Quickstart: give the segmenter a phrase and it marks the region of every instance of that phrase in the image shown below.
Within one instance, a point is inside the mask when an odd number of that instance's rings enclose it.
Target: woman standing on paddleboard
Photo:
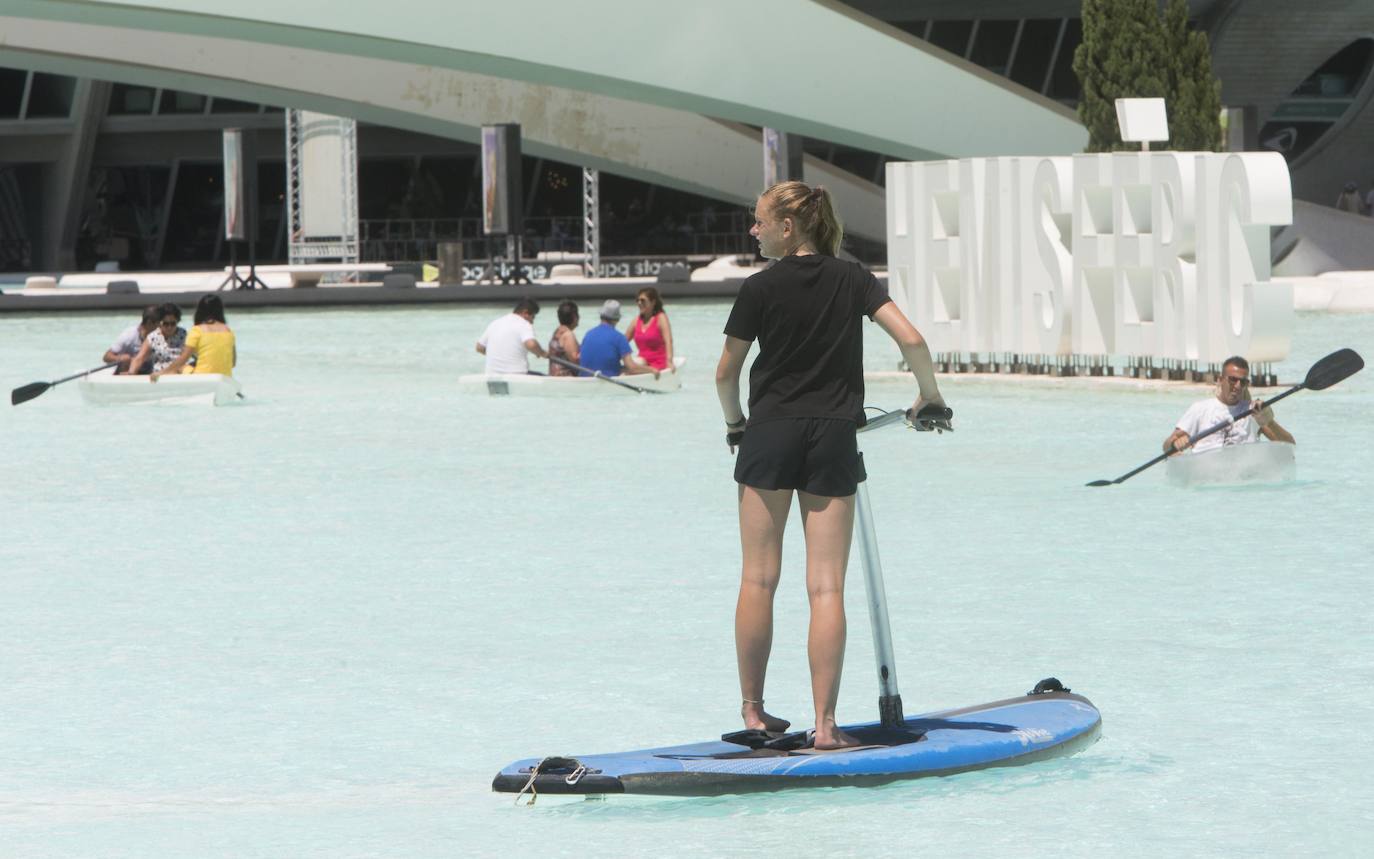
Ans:
[[[806,575],[811,617],[808,639],[817,750],[856,744],[834,721],[846,638],[843,586],[854,522],[856,486],[865,478],[855,435],[863,420],[862,317],[872,318],[898,344],[917,381],[920,393],[912,408],[943,404],[927,344],[872,274],[857,264],[836,259],[843,232],[827,190],[792,180],[772,186],[758,198],[751,235],[757,239],[761,255],[778,262],[744,281],[725,327],[726,339],[716,378],[731,451],[739,448],[734,474],[737,483],[743,564],[735,627],[744,727],[782,732],[791,724],[764,711],[764,682],[772,640],[772,605],[780,575],[783,531],[795,492],[806,544]],[[740,407],[740,375],[752,342],[759,342],[759,354],[751,368],[748,419]]]

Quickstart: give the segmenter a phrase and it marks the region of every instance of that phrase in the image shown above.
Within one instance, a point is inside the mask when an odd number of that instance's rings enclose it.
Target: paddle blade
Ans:
[[[1328,355],[1312,366],[1302,386],[1310,390],[1323,390],[1353,375],[1364,367],[1363,359],[1352,349],[1345,348]]]
[[[1089,487],[1097,487],[1110,486],[1114,484],[1114,481],[1108,480],[1096,480],[1085,485]]]
[[[34,399],[42,394],[51,387],[51,383],[45,382],[35,382],[12,390],[11,399],[12,405],[18,405],[24,402]]]

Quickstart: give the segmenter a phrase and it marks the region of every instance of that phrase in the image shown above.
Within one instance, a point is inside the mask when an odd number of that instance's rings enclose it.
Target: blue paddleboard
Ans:
[[[1101,714],[1088,699],[1065,690],[1035,693],[980,705],[906,718],[900,727],[885,728],[873,722],[843,728],[866,745],[858,749],[821,752],[806,747],[803,735],[778,737],[760,732],[736,732],[716,741],[618,753],[525,759],[510,764],[497,775],[492,786],[496,792],[546,794],[632,794],[703,796],[810,787],[871,786],[906,779],[946,775],[991,767],[1020,765],[1073,753],[1097,740],[1101,726]]]

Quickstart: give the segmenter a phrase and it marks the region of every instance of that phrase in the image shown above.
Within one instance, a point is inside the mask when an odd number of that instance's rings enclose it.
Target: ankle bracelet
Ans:
[[[758,700],[743,698],[742,700],[744,704],[754,704],[762,706],[764,702],[762,699]]]

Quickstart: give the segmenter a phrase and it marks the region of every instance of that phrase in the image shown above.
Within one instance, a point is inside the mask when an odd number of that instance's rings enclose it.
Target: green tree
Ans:
[[[1138,149],[1138,144],[1121,141],[1115,109],[1115,99],[1164,97],[1171,136],[1170,149],[1213,150],[1220,146],[1220,85],[1211,73],[1210,51],[1205,34],[1188,30],[1186,0],[1170,0],[1162,20],[1157,0],[1084,0],[1082,8],[1083,39],[1075,53],[1073,68],[1083,89],[1077,111],[1089,134],[1088,153]]]
[[[1188,26],[1188,9],[1186,0],[1169,0],[1163,20],[1163,42],[1169,61],[1169,93],[1166,97],[1166,110],[1170,132],[1169,149],[1185,151],[1216,151],[1222,147],[1220,118],[1221,106],[1221,85],[1212,72],[1210,48],[1206,34],[1190,30]]]

